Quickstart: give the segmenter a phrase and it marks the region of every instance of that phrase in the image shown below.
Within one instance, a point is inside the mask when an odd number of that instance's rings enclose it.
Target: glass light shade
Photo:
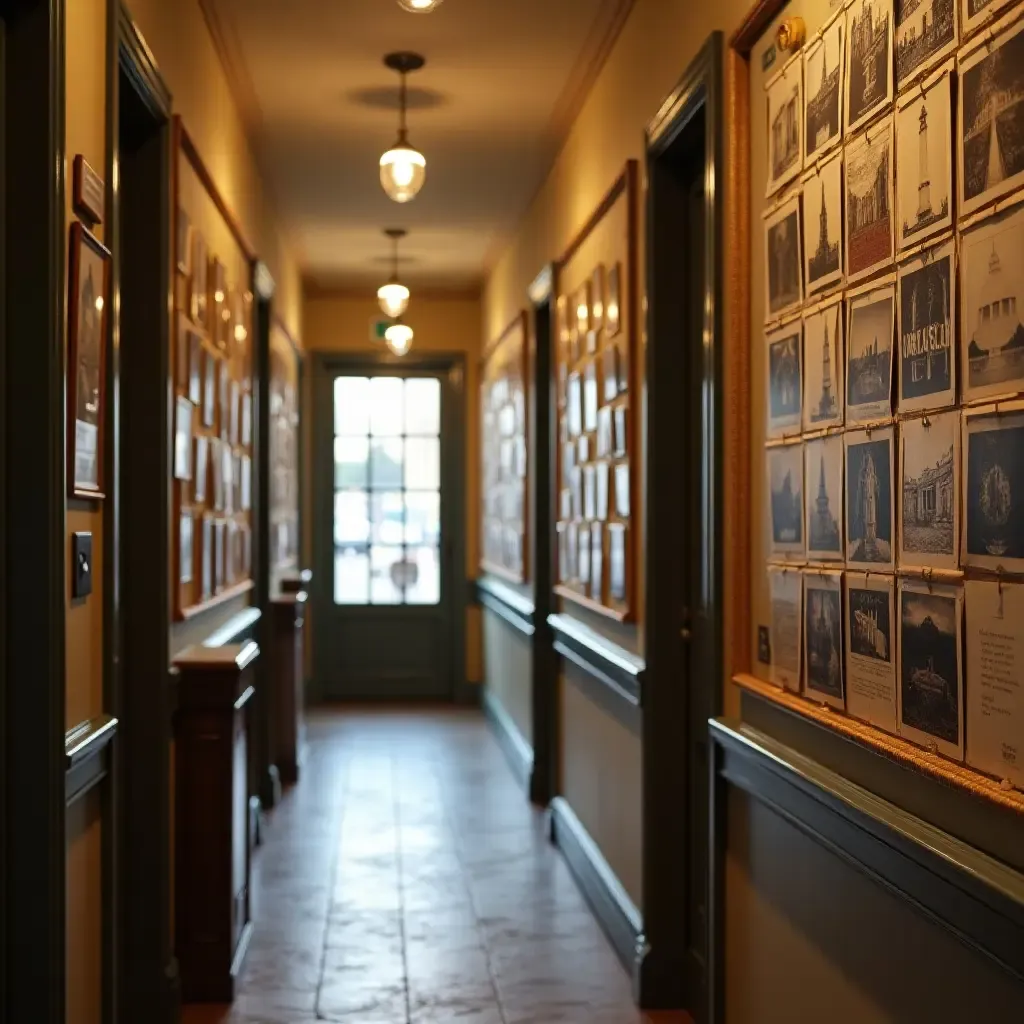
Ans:
[[[393,318],[400,316],[407,308],[410,296],[409,288],[395,281],[391,281],[378,289],[377,295],[380,308],[387,315]]]
[[[385,333],[386,344],[392,353],[397,356],[402,356],[408,352],[411,346],[414,335],[413,329],[404,323],[396,322],[388,327]]]
[[[414,198],[420,190],[425,180],[425,158],[419,151],[406,143],[400,141],[380,157],[380,181],[385,192],[394,202],[403,203]]]
[[[399,5],[405,10],[416,13],[427,13],[439,6],[442,0],[398,0]]]

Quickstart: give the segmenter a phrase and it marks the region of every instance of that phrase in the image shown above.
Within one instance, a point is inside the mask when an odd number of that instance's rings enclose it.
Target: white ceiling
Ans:
[[[202,0],[286,229],[298,248],[306,279],[315,285],[360,287],[380,280],[387,273],[390,244],[381,231],[391,226],[408,228],[409,236],[402,244],[404,278],[416,284],[446,287],[474,286],[526,211],[633,0],[447,0],[432,14],[405,13],[394,0]],[[427,58],[426,68],[408,77],[410,139],[427,157],[427,179],[421,194],[409,204],[398,205],[385,198],[378,181],[378,157],[397,135],[398,76],[383,66],[383,55],[395,50],[415,50]]]

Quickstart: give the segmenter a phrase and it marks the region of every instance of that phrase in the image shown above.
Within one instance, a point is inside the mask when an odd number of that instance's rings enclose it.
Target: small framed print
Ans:
[[[608,462],[600,462],[595,464],[596,484],[596,520],[605,521],[609,518],[609,507],[610,467]]]
[[[590,528],[588,524],[584,524],[578,527],[578,552],[577,577],[585,591],[589,589],[591,564],[591,549]]]
[[[579,577],[579,552],[578,541],[579,528],[577,523],[569,522],[566,526],[566,550],[568,566],[567,580],[576,581]]]
[[[583,513],[583,497],[582,468],[576,465],[571,472],[570,488],[572,493],[572,502],[574,513],[574,517],[580,517]]]
[[[200,554],[201,564],[201,597],[203,601],[210,599],[214,592],[214,518],[207,514],[202,517],[201,550]]]
[[[845,561],[845,551],[842,538],[843,518],[843,467],[844,451],[842,435],[832,435],[807,441],[805,445],[806,515],[807,558],[816,561]]]
[[[584,497],[583,506],[585,519],[596,519],[597,502],[596,481],[596,465],[588,465],[583,467],[583,491]]]
[[[803,524],[804,514],[803,498],[804,456],[803,445],[797,442],[768,447],[766,451],[767,468],[770,499],[770,551],[774,555],[803,557],[805,551]]]
[[[604,327],[605,279],[605,266],[599,263],[594,270],[591,279],[592,294],[591,303],[591,329],[599,333]]]
[[[844,106],[845,127],[847,134],[857,130],[893,100],[893,58],[894,0],[852,0],[847,6],[846,55]]]
[[[205,239],[197,229],[192,232],[192,257],[190,307],[191,317],[193,321],[203,327],[207,326],[208,259]]]
[[[798,175],[803,165],[803,141],[802,137],[803,91],[802,56],[798,54],[792,58],[765,85],[768,149],[768,178],[765,195],[771,196]]]
[[[895,495],[893,484],[893,431],[891,427],[847,432],[844,436],[846,473],[845,522],[845,539],[847,551],[847,566],[890,573],[894,569]]]
[[[624,604],[628,601],[627,582],[627,546],[628,528],[625,524],[617,523],[611,523],[607,525],[608,547],[608,595],[611,602],[617,604]]]
[[[591,287],[589,279],[577,290],[575,298],[577,335],[580,339],[585,337],[591,328]]]
[[[219,519],[214,522],[213,533],[213,588],[215,593],[219,593],[224,589],[226,576],[225,571],[226,567],[225,550],[226,536],[225,521]]]
[[[591,456],[590,449],[590,439],[588,435],[581,435],[577,443],[577,449],[578,463],[581,464],[588,462]]]
[[[801,572],[791,568],[768,565],[768,574],[771,610],[770,629],[770,662],[769,677],[771,682],[797,693],[801,691],[801,676],[803,637],[803,578]]]
[[[236,511],[234,468],[233,454],[228,444],[222,441],[220,447],[224,496],[224,510],[226,514],[231,515]]]
[[[569,437],[576,438],[583,432],[582,382],[579,372],[572,372],[568,379],[566,420]]]
[[[193,416],[195,408],[186,396],[177,396],[175,410],[174,461],[174,475],[177,480],[187,481],[192,479]]]
[[[848,323],[846,333],[847,367],[846,424],[851,425],[891,419],[892,410],[892,378],[894,358],[895,308],[896,287],[891,277],[864,286],[848,294],[847,305]]]
[[[241,421],[240,428],[240,441],[241,445],[247,448],[251,446],[252,442],[252,394],[248,391],[244,391],[242,395]]]
[[[72,226],[70,239],[68,355],[69,360],[68,401],[69,492],[75,497],[102,498],[104,487],[104,463],[103,450],[106,419],[106,323],[111,253],[77,220]]]
[[[616,346],[617,353],[618,375],[618,391],[620,395],[629,391],[630,362],[628,345],[624,342]]]
[[[628,405],[617,405],[613,411],[613,454],[618,457],[625,456],[628,452]]]
[[[83,219],[92,224],[99,224],[103,222],[105,211],[105,182],[85,159],[83,154],[77,154],[73,160],[72,191],[72,207]]]
[[[803,299],[802,251],[800,221],[800,197],[797,193],[764,215],[765,263],[767,306],[766,322],[771,322],[799,309]]]
[[[612,338],[618,335],[621,329],[621,294],[622,290],[621,271],[621,264],[617,261],[609,268],[607,276],[607,286],[604,307],[604,329],[606,338]]]
[[[836,12],[816,36],[807,42],[804,52],[804,109],[803,118],[805,135],[804,164],[809,168],[818,157],[840,142],[842,137],[842,112],[841,103],[843,84],[845,16],[841,10]]]
[[[223,471],[224,463],[221,452],[222,442],[215,438],[209,438],[209,456],[212,473],[213,508],[217,511],[223,511],[225,506],[225,484]]]
[[[810,698],[840,709],[845,708],[845,695],[843,663],[842,571],[804,572],[804,663],[806,667],[804,692]]]
[[[179,583],[184,584],[192,583],[194,576],[194,553],[193,538],[194,522],[193,513],[187,509],[181,511],[179,523]]]
[[[954,410],[920,418],[906,419],[900,424],[900,524],[898,546],[899,565],[954,570],[959,570],[960,470],[961,447],[960,436],[960,414]]]
[[[607,458],[612,454],[613,416],[613,409],[609,406],[605,406],[598,410],[598,420],[596,452],[598,458]]]
[[[203,352],[201,338],[195,331],[188,331],[188,387],[187,391],[189,399],[196,407],[200,407],[202,403],[202,364]]]
[[[560,514],[559,518],[564,521],[573,517],[572,496],[572,492],[570,488],[562,488],[560,491]]]
[[[768,353],[767,396],[767,438],[778,438],[790,433],[799,433],[801,424],[802,386],[802,321],[798,317],[777,330],[766,333],[765,338]]]
[[[845,264],[848,284],[858,281],[891,263],[895,254],[894,233],[894,209],[893,122],[890,116],[883,121],[869,129],[845,146],[845,179],[846,199]]]
[[[193,500],[199,504],[205,504],[207,497],[209,470],[209,439],[202,435],[197,435],[194,441]]]
[[[586,364],[584,371],[583,400],[583,430],[588,433],[597,429],[598,395],[597,362],[593,360]]]
[[[885,575],[847,572],[846,577],[846,677],[847,709],[850,714],[890,733],[897,732],[896,657],[894,599],[894,577]]]
[[[604,533],[602,524],[596,523],[590,527],[591,539],[590,594],[593,600],[603,602],[604,579],[603,562],[603,545]]]
[[[912,80],[954,52],[958,38],[958,25],[959,3],[955,0],[944,0],[926,5],[902,0],[895,0],[896,22],[895,52],[897,89],[901,89]]]
[[[603,364],[603,398],[605,402],[613,402],[619,393],[618,366],[618,346],[611,345],[605,348],[602,356]]]
[[[242,511],[247,513],[251,508],[251,459],[247,456],[241,456],[240,461],[240,506]]]
[[[845,367],[844,320],[841,300],[834,300],[805,313],[803,324],[803,427],[807,431],[842,425],[844,418],[845,392],[844,371]]]
[[[192,265],[192,227],[187,211],[178,206],[176,217],[176,253],[177,269],[179,273],[186,276],[191,273]]]
[[[202,423],[204,427],[210,428],[214,427],[216,416],[217,376],[218,372],[217,368],[219,361],[211,352],[204,347],[203,352],[204,369],[203,380]]]
[[[803,256],[807,294],[829,290],[842,283],[843,273],[842,218],[842,177],[843,159],[840,151],[807,173],[803,180]]]
[[[614,501],[615,513],[619,518],[628,519],[630,515],[630,474],[628,462],[616,464],[614,468]]]

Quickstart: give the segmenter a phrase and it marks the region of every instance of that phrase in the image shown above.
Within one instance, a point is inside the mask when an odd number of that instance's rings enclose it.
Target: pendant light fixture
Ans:
[[[405,10],[415,13],[428,13],[434,10],[440,5],[443,0],[398,0],[399,6]]]
[[[396,318],[394,322],[386,329],[385,338],[388,349],[396,356],[402,357],[409,351],[414,337],[414,333],[411,327],[403,322],[400,318]]]
[[[408,73],[421,69],[425,64],[425,58],[418,54],[409,52],[395,52],[384,57],[385,66],[400,74],[400,117],[398,138],[395,144],[380,157],[380,181],[385,192],[394,202],[405,203],[414,198],[420,190],[425,180],[425,159],[422,153],[409,144],[406,117],[407,100],[406,77]]]
[[[379,288],[377,294],[379,304],[382,311],[388,316],[394,318],[399,317],[406,309],[408,305],[410,294],[409,288],[400,282],[398,276],[398,241],[408,233],[403,229],[394,228],[385,230],[385,234],[393,241],[393,254],[392,275],[388,282]]]

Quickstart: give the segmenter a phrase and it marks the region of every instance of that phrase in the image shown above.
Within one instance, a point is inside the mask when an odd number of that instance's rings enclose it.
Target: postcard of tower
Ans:
[[[843,667],[842,586],[843,572],[820,571],[804,573],[804,663],[806,667],[804,687],[805,696],[841,709],[845,707],[845,697]]]
[[[768,140],[768,176],[766,195],[770,196],[798,175],[803,165],[802,117],[803,113],[803,76],[801,55],[797,55],[790,59],[784,67],[765,85]]]
[[[796,194],[765,214],[765,254],[767,309],[766,321],[770,322],[798,309],[803,300],[800,217],[800,195]]]
[[[804,338],[804,368],[803,426],[806,431],[842,425],[844,418],[845,390],[844,386],[845,354],[843,339],[844,318],[841,298],[831,301],[805,313],[803,324]]]
[[[804,162],[807,167],[822,154],[842,140],[842,87],[845,56],[844,45],[845,13],[841,8],[804,48],[803,62],[804,66]]]
[[[896,220],[897,248],[902,251],[952,227],[952,140],[951,136],[953,61],[949,61],[921,85],[921,89],[910,92],[898,100],[896,118]]]
[[[963,590],[957,586],[901,579],[899,583],[899,650],[898,729],[901,736],[957,760],[963,760],[963,694],[961,652]]]
[[[895,522],[893,480],[893,430],[891,426],[872,430],[848,432],[844,435],[846,479],[845,484],[845,531],[847,566],[885,572],[893,571]]]
[[[847,710],[853,716],[891,733],[897,732],[896,658],[894,623],[894,580],[892,576],[846,572],[846,621],[845,625]]]
[[[960,11],[962,28],[961,37],[965,39],[979,28],[990,23],[994,14],[1016,2],[1016,0],[958,0],[961,7]]]
[[[845,551],[842,540],[843,506],[843,470],[844,448],[842,435],[834,435],[807,441],[805,445],[805,532],[807,540],[807,558],[812,561],[845,561]]]
[[[766,453],[770,502],[770,552],[774,555],[803,558],[805,548],[803,529],[803,480],[804,464],[803,445],[798,442],[768,447]]]
[[[902,88],[914,78],[954,52],[957,42],[958,0],[895,0],[896,30],[895,50],[897,89]]]
[[[774,331],[766,333],[768,355],[767,422],[767,437],[773,438],[800,433],[802,388],[801,365],[801,345],[802,322],[798,317]]]
[[[842,153],[838,152],[831,158],[824,161],[803,179],[803,248],[806,288],[808,295],[842,283],[843,275],[842,216]]]
[[[1024,585],[972,580],[965,583],[966,641],[965,677],[971,681],[966,693],[966,761],[974,768],[1024,788],[1024,637]]]
[[[803,584],[801,572],[791,568],[768,565],[768,574],[771,610],[771,652],[770,681],[798,693],[801,689],[802,617]]]
[[[964,467],[966,482],[964,498],[965,519],[961,552],[964,565],[1011,572],[1024,572],[1024,403],[1017,402],[1008,407],[984,407],[965,416],[963,430]]]
[[[1024,185],[1024,21],[1019,20],[1019,11],[1015,11],[992,29],[998,34],[979,37],[972,49],[964,47],[958,55],[959,84],[958,119],[959,143],[957,147],[960,216],[965,216]]]
[[[845,265],[848,282],[853,282],[871,274],[890,263],[894,255],[894,227],[893,204],[894,180],[892,143],[893,139],[892,118],[885,118],[845,147],[845,166],[846,254]]]
[[[955,242],[951,239],[903,262],[898,269],[898,312],[899,378],[898,410],[900,414],[952,406],[956,399],[956,377],[958,361],[955,342],[956,306]]]
[[[845,131],[849,133],[857,130],[893,100],[893,0],[854,0],[847,10],[846,29],[846,75],[844,100]]]
[[[927,567],[954,571],[959,569],[960,471],[961,452],[960,437],[960,413],[953,411],[901,421],[900,438],[901,526],[898,532],[898,556],[900,566]]]
[[[965,348],[963,390],[965,402],[1024,391],[1024,325],[1020,319],[1024,308],[1024,205],[987,219],[962,235],[960,242],[961,274],[961,345]]]
[[[893,337],[895,322],[895,283],[888,280],[880,286],[876,283],[848,294],[847,308],[848,324],[846,334],[847,363],[846,425],[890,419],[891,415],[893,352]]]

